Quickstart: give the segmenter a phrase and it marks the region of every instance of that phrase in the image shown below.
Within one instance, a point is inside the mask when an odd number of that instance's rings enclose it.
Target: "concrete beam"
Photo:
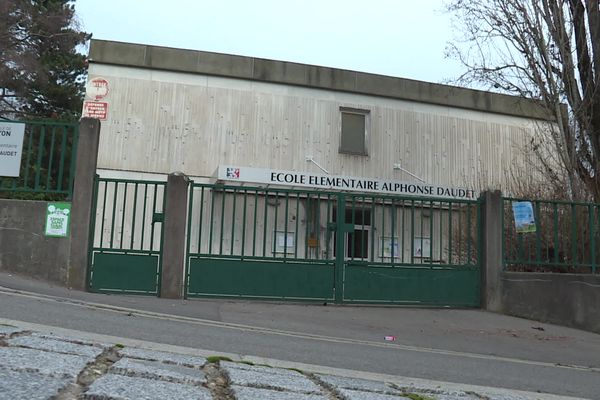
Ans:
[[[185,252],[187,217],[187,207],[189,180],[187,176],[179,173],[173,173],[168,176],[166,191],[166,203],[164,212],[162,266],[160,297],[175,299],[183,299],[184,289]]]
[[[299,86],[377,96],[514,116],[547,120],[551,118],[548,112],[535,100],[484,91],[381,75],[288,62],[232,55],[208,52],[99,40],[92,39],[90,47],[89,59],[91,63],[109,64],[123,66],[220,76],[232,78]]]
[[[503,205],[501,191],[487,191],[482,194],[484,200],[482,224],[483,222],[483,241],[481,273],[482,282],[481,289],[482,308],[491,311],[498,312],[502,312],[502,284],[501,275],[503,267],[502,252],[502,223]]]
[[[94,189],[94,179],[96,172],[100,130],[100,121],[92,118],[82,118],[79,127],[79,134],[76,158],[76,163],[71,214],[71,247],[69,259],[68,280],[68,286],[78,290],[85,290],[87,286],[87,271],[89,267],[88,252],[90,244],[90,227],[92,214],[96,210],[92,210]]]

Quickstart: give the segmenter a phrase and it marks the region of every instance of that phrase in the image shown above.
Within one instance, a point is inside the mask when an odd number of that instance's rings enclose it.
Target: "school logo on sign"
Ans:
[[[240,168],[227,168],[226,173],[227,178],[238,179],[240,178]]]

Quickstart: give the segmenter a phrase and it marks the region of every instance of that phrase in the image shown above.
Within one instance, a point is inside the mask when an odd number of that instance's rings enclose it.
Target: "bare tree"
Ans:
[[[462,36],[449,45],[448,54],[459,59],[468,69],[458,80],[459,84],[483,86],[491,90],[537,99],[556,123],[556,127],[546,132],[543,140],[550,140],[569,185],[565,193],[574,198],[591,198],[600,203],[600,16],[598,0],[451,0],[447,9],[456,16],[457,27]],[[545,165],[551,180],[558,174],[550,165]],[[545,143],[533,143],[534,150]]]

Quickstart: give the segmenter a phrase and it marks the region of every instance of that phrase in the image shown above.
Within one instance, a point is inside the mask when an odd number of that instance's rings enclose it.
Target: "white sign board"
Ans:
[[[107,79],[99,77],[91,79],[87,82],[86,87],[86,97],[90,98],[94,100],[100,100],[104,98],[108,95],[109,91],[109,83]]]
[[[7,122],[0,121],[0,176],[9,177],[19,177],[23,143],[25,128],[25,123]]]
[[[319,174],[304,172],[232,166],[219,166],[216,175],[217,180],[226,181],[251,182],[255,183],[305,187],[316,189],[368,192],[387,194],[393,194],[413,196],[426,196],[457,199],[477,199],[477,194],[474,190],[463,188],[452,188],[424,183],[405,182],[379,179]]]

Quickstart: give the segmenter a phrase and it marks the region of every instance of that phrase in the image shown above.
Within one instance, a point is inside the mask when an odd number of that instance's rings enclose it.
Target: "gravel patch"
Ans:
[[[383,382],[370,380],[340,377],[328,375],[316,375],[317,378],[323,382],[335,388],[373,392],[387,394],[399,394],[399,391],[387,385]]]
[[[75,378],[86,365],[94,359],[77,355],[50,353],[50,352],[33,349],[14,347],[0,347],[0,365],[7,369],[11,369],[15,371],[22,371],[37,372],[54,377],[64,377]]]
[[[165,352],[126,347],[125,348],[118,350],[118,354],[123,357],[153,361],[157,361],[174,364],[192,367],[200,368],[207,362],[205,358],[197,356],[191,356]]]
[[[226,370],[232,384],[240,386],[248,386],[257,388],[274,389],[309,394],[320,394],[321,390],[317,385],[299,373],[290,376],[232,368]]]
[[[123,358],[112,365],[109,371],[111,373],[134,377],[160,380],[168,382],[200,385],[206,382],[206,375],[200,370],[178,365],[167,364],[155,361],[137,360],[127,358]]]
[[[73,343],[83,345],[98,347],[105,349],[112,348],[114,344],[103,343],[99,342],[93,342],[72,337],[55,335],[51,333],[49,334],[45,333],[33,332],[30,336],[61,341]]]
[[[42,350],[59,353],[73,354],[93,358],[95,358],[103,352],[103,348],[92,346],[79,344],[55,339],[32,336],[22,336],[7,340],[10,346],[19,346]]]
[[[265,400],[327,400],[327,397],[315,394],[304,394],[292,392],[285,392],[266,389],[262,389],[239,386],[231,386],[234,392],[237,400],[258,400],[256,399]]]
[[[220,361],[220,366],[226,370],[231,369],[250,371],[267,374],[289,376],[296,377],[300,375],[297,371],[285,369],[268,367],[268,366],[251,365],[243,363],[239,363],[223,361]]]
[[[194,386],[147,379],[108,374],[100,378],[94,382],[83,396],[83,400],[164,400],[168,399],[189,400],[212,400],[212,397],[207,389]]]
[[[19,399],[38,400],[46,400],[57,395],[60,390],[68,384],[69,379],[47,376],[36,372],[20,371],[13,371],[0,368],[0,400],[15,400]]]
[[[345,389],[339,389],[339,392],[348,400],[410,400],[409,398],[399,395],[401,394],[396,395],[377,393],[361,391]]]
[[[5,325],[0,325],[0,337],[4,336],[8,336],[15,333],[20,332],[24,331],[23,330],[13,326]]]

